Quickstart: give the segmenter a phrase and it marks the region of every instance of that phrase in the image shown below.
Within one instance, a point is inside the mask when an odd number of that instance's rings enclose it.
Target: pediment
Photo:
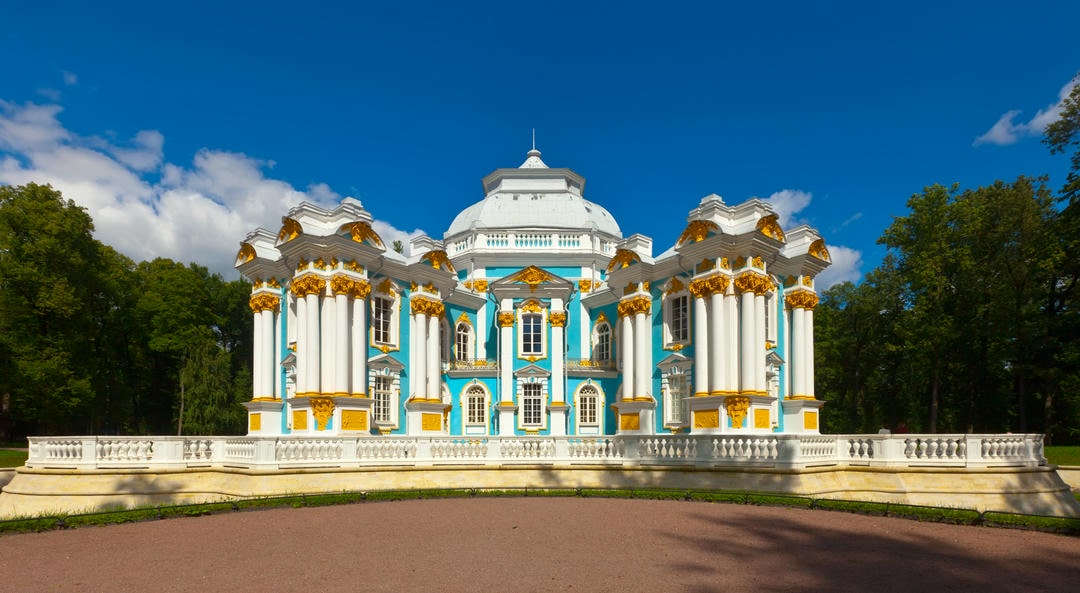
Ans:
[[[368,359],[368,367],[374,370],[377,374],[381,371],[398,372],[404,370],[405,365],[394,357],[387,353],[381,353]]]
[[[520,378],[548,378],[551,376],[551,372],[535,364],[530,364],[515,371],[513,376]]]

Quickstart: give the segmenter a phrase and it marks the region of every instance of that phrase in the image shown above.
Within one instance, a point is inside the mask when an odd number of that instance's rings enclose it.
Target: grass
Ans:
[[[1038,516],[999,512],[980,512],[968,509],[932,507],[900,504],[823,499],[742,491],[705,491],[662,489],[533,489],[469,489],[398,490],[394,491],[347,492],[248,499],[225,502],[119,509],[84,514],[47,516],[0,521],[0,533],[43,531],[97,525],[104,525],[272,508],[298,508],[363,503],[367,502],[470,497],[538,497],[633,498],[659,500],[673,500],[815,509],[943,523],[1029,529],[1074,535],[1080,535],[1080,518]]]
[[[1080,446],[1048,446],[1044,448],[1044,454],[1050,464],[1068,466],[1080,466]]]
[[[0,449],[0,467],[16,467],[24,465],[29,453],[25,451],[17,451]]]

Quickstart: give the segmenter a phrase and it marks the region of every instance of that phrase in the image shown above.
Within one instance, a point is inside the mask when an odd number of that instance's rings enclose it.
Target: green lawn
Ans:
[[[28,457],[28,453],[25,451],[0,450],[0,467],[17,467],[23,465]]]
[[[1080,466],[1080,446],[1048,446],[1044,448],[1044,453],[1049,463],[1057,465],[1074,466]]]

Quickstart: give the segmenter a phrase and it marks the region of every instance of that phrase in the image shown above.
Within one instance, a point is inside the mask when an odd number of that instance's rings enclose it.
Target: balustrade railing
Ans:
[[[299,435],[230,437],[29,437],[28,468],[205,467],[217,464],[233,467],[291,467],[416,466],[442,464],[497,466],[508,464],[574,464],[675,466],[698,465],[708,466],[803,467],[829,465],[842,466],[945,467],[1044,466],[1042,435],[908,435],[677,434],[657,435],[467,437],[461,436],[318,436]]]

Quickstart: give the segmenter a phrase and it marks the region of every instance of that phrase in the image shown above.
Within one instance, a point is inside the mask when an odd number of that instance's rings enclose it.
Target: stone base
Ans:
[[[18,468],[0,496],[0,518],[21,517],[102,510],[109,508],[216,501],[241,498],[354,491],[431,488],[506,489],[541,483],[550,488],[650,488],[662,483],[665,488],[707,490],[741,490],[822,498],[910,504],[1047,515],[1080,517],[1080,505],[1052,467],[980,469],[882,468],[816,468],[799,470],[722,468],[593,467],[558,465],[509,465],[485,468],[464,465],[384,468],[257,470],[221,467],[162,471],[140,470],[70,470]]]

